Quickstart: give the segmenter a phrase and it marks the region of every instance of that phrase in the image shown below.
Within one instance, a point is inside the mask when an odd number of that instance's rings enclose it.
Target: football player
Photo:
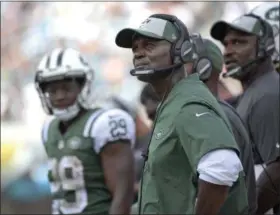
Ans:
[[[91,109],[88,99],[90,97],[94,71],[77,50],[69,49],[56,49],[43,57],[36,72],[35,82],[45,113],[54,116],[43,125],[42,134],[42,140],[48,156],[49,168],[48,176],[53,199],[52,208],[53,214],[128,214],[133,200],[134,166],[132,148],[135,141],[135,125],[131,116],[119,109],[103,109],[99,108]]]

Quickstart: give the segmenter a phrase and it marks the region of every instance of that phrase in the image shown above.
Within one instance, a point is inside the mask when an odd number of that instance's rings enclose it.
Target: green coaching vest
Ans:
[[[155,127],[149,149],[147,162],[145,163],[141,189],[138,204],[140,213],[151,214],[193,214],[195,210],[195,205],[198,187],[197,163],[191,163],[199,159],[205,154],[213,150],[221,148],[231,148],[238,151],[238,147],[231,132],[231,127],[223,111],[217,101],[203,83],[199,79],[198,75],[190,75],[189,77],[177,83],[172,90],[162,105],[157,111],[157,119],[155,123]],[[183,124],[188,124],[194,126],[195,121],[184,121],[192,118],[177,117],[183,108],[190,107],[189,111],[194,111],[193,117],[197,112],[190,108],[192,105],[198,105],[206,111],[215,113],[218,117],[217,120],[225,122],[223,126],[227,130],[228,141],[220,141],[216,143],[214,137],[210,144],[205,144],[198,142],[204,138],[203,134],[199,135],[201,128],[197,128],[197,131],[190,131],[198,134],[195,140],[190,138],[182,139],[178,135],[183,132],[176,127],[174,123]],[[246,189],[244,179],[244,172],[240,172],[240,176],[230,189],[227,199],[223,205],[219,214],[247,214],[248,205]],[[184,147],[192,147],[192,154],[186,154]],[[210,124],[210,129],[216,125]],[[214,133],[213,135],[223,135]],[[193,142],[197,143],[196,146]],[[202,112],[198,110],[198,113]]]

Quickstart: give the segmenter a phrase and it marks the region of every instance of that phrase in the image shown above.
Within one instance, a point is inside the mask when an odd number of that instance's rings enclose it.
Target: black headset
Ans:
[[[170,22],[175,26],[178,31],[179,35],[179,37],[176,42],[173,43],[170,51],[172,60],[174,64],[181,63],[185,64],[185,63],[189,62],[193,62],[195,55],[194,57],[194,52],[193,47],[188,30],[184,23],[175,16],[166,14],[155,14],[150,16],[150,18],[156,18],[165,20]]]
[[[197,55],[196,59],[194,63],[194,72],[198,73],[200,78],[200,80],[204,81],[208,80],[211,75],[212,70],[213,68],[213,64],[211,60],[209,58],[207,51],[206,46],[204,43],[203,39],[199,33],[195,33],[191,35],[191,39],[195,50],[195,54]]]
[[[276,48],[273,34],[273,29],[269,23],[264,20],[260,17],[254,14],[250,13],[248,14],[247,14],[244,16],[252,17],[258,20],[262,28],[263,32],[263,34],[261,35],[257,35],[258,37],[258,44],[257,57],[260,58],[264,58],[268,56],[272,56]]]
[[[201,80],[206,80],[210,77],[212,68],[212,64],[207,56],[206,49],[200,34],[194,34],[190,36],[187,28],[183,22],[175,16],[171,15],[163,14],[155,14],[149,17],[153,18],[157,18],[169,21],[175,26],[179,33],[179,37],[176,42],[173,43],[170,52],[172,60],[174,64],[180,63],[184,64],[190,62],[194,62],[194,68],[195,72],[199,74]]]

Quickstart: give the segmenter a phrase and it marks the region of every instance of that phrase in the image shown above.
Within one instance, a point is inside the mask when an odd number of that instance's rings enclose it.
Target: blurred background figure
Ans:
[[[152,87],[150,84],[146,84],[143,88],[140,95],[140,101],[141,103],[145,108],[146,113],[148,117],[151,121],[153,121],[155,120],[156,112],[158,106],[160,102],[160,98],[157,96]]]
[[[236,2],[230,1],[228,2],[81,2],[1,2],[1,168],[1,212],[7,214],[33,214],[37,213],[48,214],[50,210],[49,205],[49,190],[46,175],[46,156],[40,141],[40,131],[42,123],[47,118],[42,109],[33,83],[34,69],[43,54],[55,48],[71,47],[84,53],[96,70],[96,75],[93,87],[95,94],[91,100],[97,103],[106,97],[117,95],[125,100],[129,106],[134,107],[139,117],[135,118],[141,129],[138,133],[139,142],[145,142],[150,128],[150,123],[139,99],[143,84],[130,76],[129,70],[132,66],[130,59],[130,53],[115,46],[114,39],[118,31],[125,26],[137,27],[144,18],[154,13],[172,13],[185,22],[191,32],[200,32],[205,38],[210,38],[209,29],[215,20],[222,18],[230,21],[257,6],[260,2]],[[220,92],[222,99],[228,99],[239,94],[243,91],[238,82],[228,79],[221,82]],[[141,160],[140,149],[135,156]]]

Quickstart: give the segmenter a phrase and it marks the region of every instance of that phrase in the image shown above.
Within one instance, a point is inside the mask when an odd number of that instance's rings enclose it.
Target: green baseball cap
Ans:
[[[215,43],[208,39],[203,39],[203,42],[205,46],[206,52],[208,58],[212,63],[213,69],[219,72],[222,72],[224,60],[223,59],[223,55],[221,51],[217,45]]]
[[[158,18],[150,17],[141,23],[141,24],[138,29],[130,28],[126,28],[122,30],[118,33],[116,37],[115,42],[119,47],[128,48],[132,48],[132,44],[134,36],[137,35],[162,40],[166,40],[172,43],[176,41],[178,39],[179,33],[174,24],[173,24],[169,21],[162,19]]]
[[[211,36],[215,39],[221,41],[223,40],[227,33],[229,29],[231,29],[258,36],[263,36],[263,31],[261,23],[258,19],[247,14],[240,17],[236,19],[232,22],[220,21],[216,22],[212,27],[210,31]]]

